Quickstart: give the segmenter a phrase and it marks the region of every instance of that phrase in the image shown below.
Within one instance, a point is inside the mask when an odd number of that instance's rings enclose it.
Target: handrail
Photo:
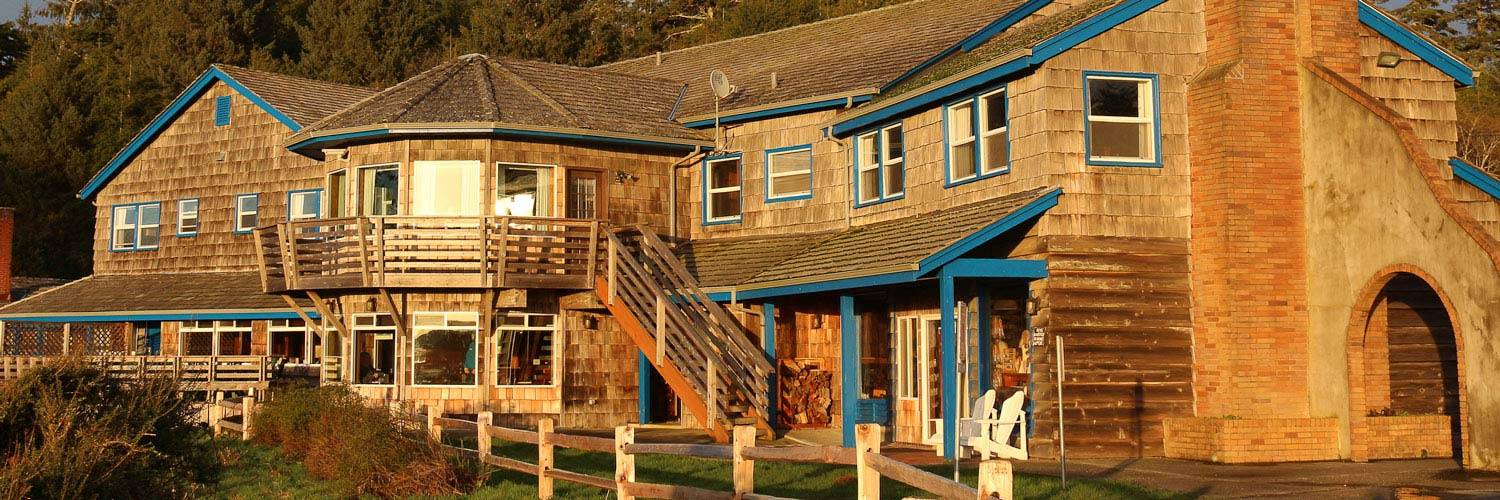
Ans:
[[[208,384],[210,389],[216,386],[242,387],[263,385],[273,378],[275,362],[279,357],[258,355],[217,355],[195,356],[158,355],[36,356],[0,355],[0,380],[19,378],[27,372],[57,359],[67,358],[80,359],[101,368],[108,374],[129,379],[138,379],[156,376],[172,376],[187,384]]]

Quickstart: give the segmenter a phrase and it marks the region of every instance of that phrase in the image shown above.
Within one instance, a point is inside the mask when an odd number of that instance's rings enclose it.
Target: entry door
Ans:
[[[941,319],[937,316],[925,316],[920,319],[919,344],[920,374],[921,376],[919,390],[921,417],[923,424],[922,443],[932,445],[941,444],[941,400],[940,373],[941,367],[939,357]]]
[[[597,170],[569,168],[566,174],[566,217],[577,219],[603,219],[605,215],[606,193],[603,171]]]
[[[412,214],[420,216],[478,216],[482,214],[482,163],[478,161],[418,161],[413,163],[413,184]]]

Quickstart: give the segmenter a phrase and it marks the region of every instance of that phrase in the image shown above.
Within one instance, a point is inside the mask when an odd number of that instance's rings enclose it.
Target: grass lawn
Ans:
[[[220,441],[224,470],[211,498],[230,499],[287,498],[309,499],[338,498],[331,483],[311,477],[301,465],[278,451],[236,441]],[[817,499],[854,498],[854,467],[844,466],[763,462],[756,464],[756,492],[786,497]],[[1130,484],[1105,481],[1073,480],[1066,491],[1061,491],[1057,479],[1049,476],[1018,475],[1015,480],[1017,498],[1070,499],[1186,499],[1188,495],[1151,490]],[[685,485],[727,491],[732,487],[729,463],[722,461],[655,455],[637,456],[638,479],[645,482]],[[477,499],[505,499],[536,498],[536,478],[530,475],[500,470],[486,475],[483,484],[464,498]],[[558,448],[556,458],[557,468],[611,478],[614,468],[613,455]],[[614,498],[602,490],[556,480],[556,498]],[[494,449],[495,454],[535,463],[535,445],[505,443]],[[881,490],[884,498],[923,497],[932,496],[891,480],[883,480]],[[966,469],[961,472],[963,482],[972,486],[976,480],[975,469]],[[927,469],[943,475],[950,473],[940,466]]]

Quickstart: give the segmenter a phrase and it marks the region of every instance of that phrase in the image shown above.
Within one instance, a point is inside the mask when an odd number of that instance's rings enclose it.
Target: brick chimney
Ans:
[[[11,302],[12,280],[12,244],[14,233],[14,209],[10,208],[0,207],[0,305]]]
[[[1189,137],[1191,152],[1192,254],[1197,416],[1308,417],[1308,315],[1305,213],[1301,140],[1301,61],[1311,59],[1357,82],[1359,74],[1357,1],[1353,0],[1205,0],[1206,53],[1205,68],[1189,85]]]

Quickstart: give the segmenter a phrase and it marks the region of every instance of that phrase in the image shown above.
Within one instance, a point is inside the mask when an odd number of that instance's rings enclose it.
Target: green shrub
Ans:
[[[63,359],[32,370],[19,379],[0,388],[0,450],[4,450],[4,469],[0,471],[0,498],[166,498],[186,496],[215,473],[216,460],[201,431],[194,426],[199,405],[183,396],[175,379],[161,378],[127,382],[107,376],[103,371],[77,360]]]
[[[261,444],[280,447],[285,453],[301,459],[312,476],[337,483],[345,495],[373,495],[385,497],[427,496],[461,493],[461,471],[446,459],[437,445],[430,443],[421,429],[405,424],[388,408],[368,406],[362,397],[342,385],[315,388],[300,388],[281,391],[257,410],[253,418],[254,434],[252,439]]]

